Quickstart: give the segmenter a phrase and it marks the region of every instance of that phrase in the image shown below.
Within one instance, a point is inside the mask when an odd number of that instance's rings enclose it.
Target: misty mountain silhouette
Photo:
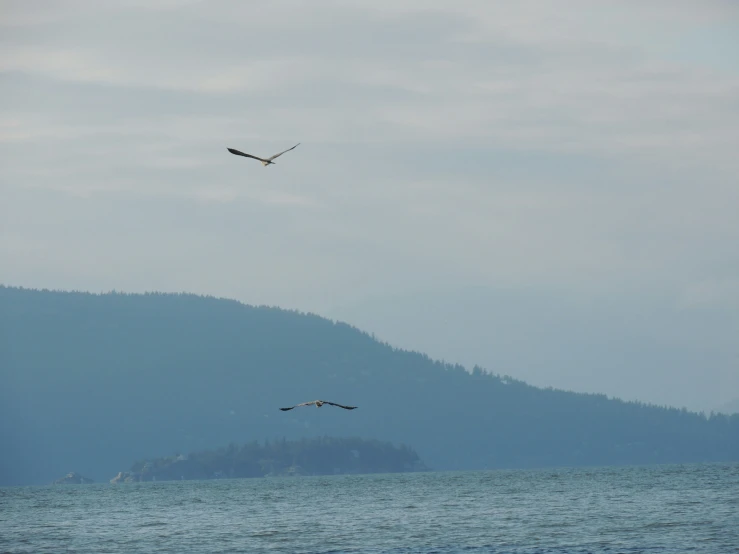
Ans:
[[[433,469],[455,469],[739,460],[739,415],[706,417],[688,411],[609,399],[603,395],[583,394],[534,387],[513,379],[432,360],[421,354],[393,348],[350,326],[313,315],[269,307],[246,306],[235,301],[184,294],[95,294],[0,287],[0,459],[0,485],[46,483],[71,469],[102,482],[134,460],[270,438],[357,437],[408,444]],[[303,398],[335,398],[363,409],[354,411],[307,409],[280,412],[277,408]]]

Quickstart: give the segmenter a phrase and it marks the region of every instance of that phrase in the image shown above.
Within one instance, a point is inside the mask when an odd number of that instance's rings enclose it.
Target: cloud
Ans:
[[[739,312],[739,278],[711,278],[691,283],[682,290],[678,298],[677,305],[680,310],[711,309],[735,313]]]
[[[669,163],[697,163],[737,170],[730,146],[739,139],[736,93],[739,88],[739,73],[717,73],[709,66],[674,63],[649,33],[657,29],[659,12],[634,5],[627,9],[603,4],[601,8],[562,10],[549,2],[501,8],[468,1],[453,8],[409,3],[396,10],[387,2],[357,7],[328,3],[333,18],[325,19],[322,9],[291,2],[246,7],[234,2],[173,4],[162,14],[131,5],[118,6],[114,20],[111,9],[91,9],[66,25],[50,24],[32,33],[17,30],[0,60],[1,69],[92,86],[79,92],[100,105],[113,88],[127,90],[130,100],[119,101],[121,111],[133,105],[154,113],[171,103],[183,117],[195,110],[214,115],[232,114],[233,121],[248,116],[251,128],[312,129],[310,140],[468,143],[483,141],[491,147],[511,146],[516,148],[655,157]],[[705,25],[712,24],[722,12],[720,3],[698,10],[683,4],[668,12],[673,36],[690,25],[686,12]],[[639,24],[644,33],[625,32],[615,23]],[[462,39],[472,33],[480,40]]]

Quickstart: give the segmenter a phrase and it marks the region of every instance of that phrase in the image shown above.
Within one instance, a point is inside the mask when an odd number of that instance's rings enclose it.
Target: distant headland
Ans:
[[[285,440],[260,443],[256,441],[239,446],[233,443],[224,448],[138,461],[127,471],[120,471],[110,482],[121,483],[148,481],[192,480],[286,476],[412,472],[427,471],[427,467],[412,448],[405,445],[395,446],[388,442],[355,438],[321,438],[290,441]]]

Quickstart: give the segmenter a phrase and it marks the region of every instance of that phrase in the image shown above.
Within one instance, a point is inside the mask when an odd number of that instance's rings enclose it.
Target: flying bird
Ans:
[[[301,143],[299,143],[294,146],[282,152],[276,154],[268,158],[262,158],[248,154],[232,148],[227,148],[230,153],[237,155],[255,159],[262,162],[263,166],[267,166],[274,163],[272,160],[293,149],[297,147]]]
[[[288,411],[294,408],[304,406],[315,405],[318,409],[324,404],[335,406],[345,409],[350,410],[356,409],[356,406],[346,406],[332,402],[319,400],[314,401],[302,403],[291,407],[283,408],[279,409],[283,411]]]

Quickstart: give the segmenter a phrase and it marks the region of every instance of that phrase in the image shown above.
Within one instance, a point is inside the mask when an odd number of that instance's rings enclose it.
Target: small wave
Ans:
[[[276,530],[264,530],[262,531],[258,531],[253,533],[248,536],[256,538],[261,537],[271,537],[279,534],[280,532]]]
[[[147,522],[139,524],[140,529],[141,528],[154,527],[160,527],[169,525],[165,522],[158,521],[154,521],[152,522]]]
[[[643,526],[643,528],[648,529],[654,529],[667,528],[683,526],[685,524],[681,522],[652,522],[654,523],[649,523]]]

